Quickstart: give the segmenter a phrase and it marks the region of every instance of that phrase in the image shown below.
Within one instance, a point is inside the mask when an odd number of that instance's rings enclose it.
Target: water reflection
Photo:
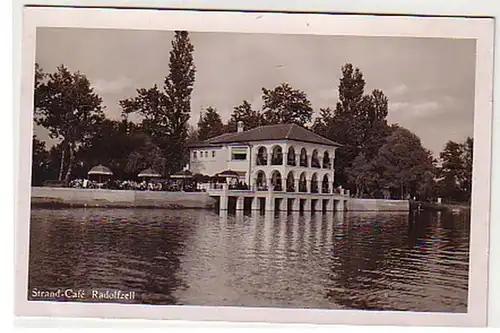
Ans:
[[[469,214],[456,215],[449,213],[373,213],[289,214],[219,215],[196,211],[75,209],[67,210],[50,210],[36,209],[32,213],[29,288],[103,288],[133,290],[140,296],[137,302],[149,304],[172,304],[364,309],[465,312],[467,307]]]

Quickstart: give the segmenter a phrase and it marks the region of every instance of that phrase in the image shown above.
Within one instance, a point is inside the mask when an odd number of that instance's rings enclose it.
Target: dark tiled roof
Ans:
[[[282,140],[289,140],[312,143],[331,146],[341,146],[341,145],[304,128],[295,124],[279,124],[277,125],[269,125],[260,127],[246,131],[240,132],[226,133],[216,137],[197,143],[190,145],[192,147],[198,147],[215,146],[227,143],[241,143],[253,141]]]

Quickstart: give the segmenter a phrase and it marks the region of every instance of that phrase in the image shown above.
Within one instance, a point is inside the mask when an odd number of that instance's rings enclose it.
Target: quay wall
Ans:
[[[375,199],[350,198],[347,202],[347,207],[346,207],[348,211],[410,211],[410,205],[408,200],[397,200]]]
[[[31,187],[31,202],[33,207],[101,207],[134,208],[154,208],[177,209],[213,209],[218,201],[205,192],[168,192],[96,189],[61,188],[43,187]],[[346,198],[346,205],[345,207],[347,211],[410,211],[410,205],[407,200],[359,199],[361,198]]]
[[[31,205],[41,207],[45,206],[50,207],[58,206],[63,207],[96,207],[137,208],[154,208],[177,209],[209,209],[215,206],[216,201],[204,192],[171,192],[139,191],[125,190],[91,189],[65,188],[37,187],[31,187]]]

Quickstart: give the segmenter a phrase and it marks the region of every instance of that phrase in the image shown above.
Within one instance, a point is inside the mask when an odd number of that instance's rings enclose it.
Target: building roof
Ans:
[[[340,147],[341,145],[335,142],[317,134],[298,125],[294,124],[279,124],[275,125],[267,125],[241,132],[226,133],[216,137],[197,143],[190,145],[190,147],[198,147],[217,146],[229,143],[243,143],[259,141],[289,140],[319,144],[323,145]]]

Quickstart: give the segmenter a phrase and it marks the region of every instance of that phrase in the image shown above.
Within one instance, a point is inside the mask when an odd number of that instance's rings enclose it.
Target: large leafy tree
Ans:
[[[341,76],[338,87],[339,100],[334,109],[329,108],[321,109],[312,127],[313,131],[343,145],[337,152],[335,161],[336,177],[336,182],[350,188],[355,192],[358,189],[367,195],[375,195],[373,186],[377,186],[373,179],[371,168],[363,165],[363,161],[371,161],[385,142],[391,131],[386,119],[388,114],[388,99],[381,90],[374,89],[371,94],[366,95],[364,90],[365,82],[362,71],[348,63],[341,67]],[[360,185],[361,180],[367,177],[371,178],[370,185]]]
[[[79,72],[71,73],[67,67],[60,65],[54,73],[45,74],[37,64],[35,72],[35,123],[48,129],[50,137],[61,140],[61,155],[58,180],[68,182],[72,172],[75,154],[79,147],[96,133],[97,125],[104,120],[104,115],[101,97],[94,92],[90,82],[84,74]],[[62,175],[66,166],[65,176]],[[67,159],[67,165],[64,164]]]
[[[321,108],[319,111],[319,116],[315,118],[314,122],[311,129],[314,132],[322,136],[327,137],[329,136],[331,128],[329,127],[332,125],[334,113],[329,107],[327,108]]]
[[[380,149],[376,161],[376,168],[381,176],[380,183],[381,187],[390,189],[395,193],[399,194],[400,198],[405,198],[409,195],[414,196],[419,193],[419,186],[423,179],[428,178],[435,173],[434,160],[430,151],[422,147],[420,139],[413,132],[401,127],[395,126],[391,134],[387,139],[385,144]]]
[[[77,154],[77,162],[82,168],[83,173],[79,176],[86,176],[85,171],[98,164],[102,164],[107,166],[113,170],[115,176],[120,179],[132,178],[136,175],[127,173],[125,169],[130,154],[142,144],[134,139],[137,132],[141,130],[140,127],[124,119],[121,121],[106,119],[98,126],[98,132],[84,145],[80,149]]]
[[[194,86],[196,70],[193,57],[194,47],[190,41],[188,31],[175,31],[169,62],[169,72],[164,81],[163,91],[159,89],[156,85],[149,89],[138,89],[136,97],[120,101],[124,115],[139,113],[143,118],[142,124],[144,129],[152,139],[153,143],[166,152],[165,167],[168,173],[178,171],[185,163],[186,140],[188,135],[187,123],[190,118],[191,106],[191,96]]]
[[[313,110],[311,104],[304,91],[292,88],[288,83],[282,83],[282,84],[273,89],[262,88],[263,110],[263,115],[265,122],[269,124],[294,123],[302,126],[311,121],[312,119]]]
[[[245,100],[239,105],[234,107],[233,111],[229,120],[226,126],[226,132],[235,132],[237,129],[237,125],[239,121],[242,121],[245,129],[246,130],[252,129],[261,126],[263,123],[263,117],[261,113],[257,110],[253,110],[251,103]]]
[[[348,173],[349,180],[355,187],[355,192],[356,196],[361,197],[376,197],[379,193],[380,188],[379,187],[380,176],[377,169],[376,159],[369,159],[361,152],[354,160],[350,169]]]
[[[152,168],[156,171],[164,175],[167,171],[165,167],[166,165],[166,157],[162,150],[146,133],[138,131],[130,138],[134,147],[127,158],[124,170],[127,173],[135,176],[141,171],[147,168]]]
[[[368,158],[373,158],[384,143],[386,139],[391,133],[390,129],[387,123],[388,107],[388,99],[381,90],[376,89],[372,91],[371,95],[365,96],[361,108],[358,118],[358,124],[361,131],[359,145],[363,153]]]
[[[364,96],[364,91],[365,81],[362,73],[358,68],[354,68],[351,64],[347,64],[342,67],[342,74],[338,88],[339,100],[335,108],[333,116],[328,127],[329,129],[327,136],[331,139],[344,145],[338,150],[335,167],[336,171],[336,180],[342,184],[344,184],[353,189],[349,184],[348,169],[356,157],[361,151],[360,147],[361,143],[361,136],[363,135],[360,116],[360,111],[366,108],[367,100]],[[363,103],[365,104],[362,108]]]
[[[473,161],[473,138],[468,137],[462,145],[462,151],[463,169],[461,179],[461,187],[464,194],[464,199],[470,200],[471,196],[472,189]]]
[[[219,114],[215,108],[209,107],[205,111],[200,114],[200,119],[198,123],[198,139],[201,141],[220,135],[224,132],[224,125]]]
[[[472,172],[473,150],[473,139],[469,137],[462,143],[456,142],[451,140],[447,142],[444,149],[440,154],[441,163],[440,174],[440,186],[439,194],[449,200],[454,201],[465,201],[470,200],[472,185]]]

